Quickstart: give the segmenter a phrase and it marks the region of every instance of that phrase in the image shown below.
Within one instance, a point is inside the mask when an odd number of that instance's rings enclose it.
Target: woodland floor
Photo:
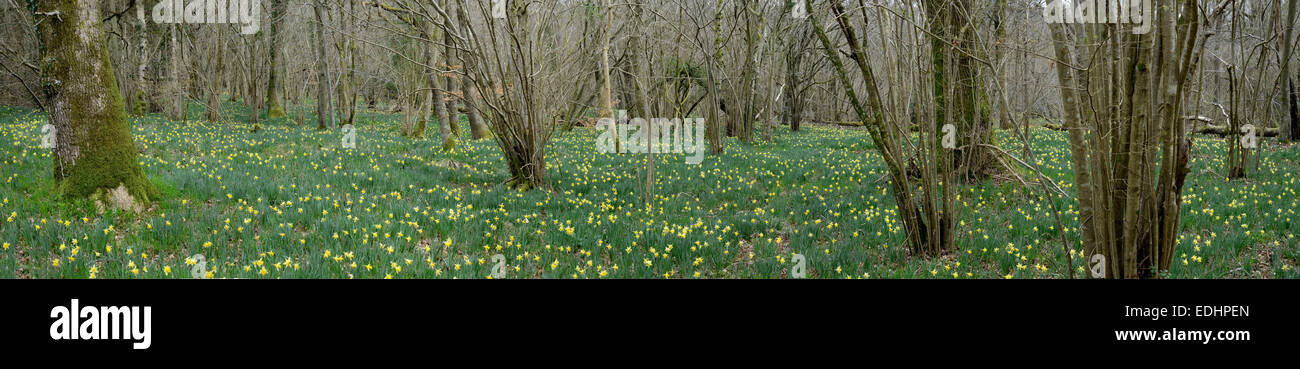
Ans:
[[[682,154],[659,154],[654,204],[645,205],[638,175],[648,156],[596,153],[596,131],[584,128],[558,133],[545,152],[551,189],[519,193],[502,185],[509,175],[493,140],[471,141],[464,122],[460,147],[441,153],[436,139],[414,140],[399,136],[395,115],[369,112],[359,115],[355,149],[342,150],[339,130],[316,131],[314,120],[300,127],[285,119],[264,122],[255,134],[247,122],[171,122],[156,114],[130,120],[143,169],[164,195],[146,213],[96,213],[92,204],[56,200],[52,195],[50,151],[38,148],[44,116],[22,109],[0,107],[0,243],[0,278],[397,278],[486,278],[503,254],[506,278],[788,278],[795,254],[804,255],[809,278],[1067,278],[1070,269],[1082,278],[1084,258],[1064,248],[1055,218],[1042,190],[1005,178],[960,188],[957,253],[931,259],[909,256],[883,175],[884,167],[863,131],[812,125],[797,133],[777,126],[772,141],[746,145],[729,138],[724,155],[706,157],[701,165],[687,165]],[[1271,139],[1260,141],[1266,149],[1258,169],[1246,180],[1223,180],[1222,139],[1200,136],[1194,144],[1179,246],[1169,278],[1297,278],[1300,242],[1294,238],[1300,219],[1296,213],[1300,146],[1280,147]],[[1035,127],[1030,144],[1044,172],[1074,195],[1065,133]],[[1071,247],[1079,248],[1075,200],[1058,198]],[[1012,153],[1022,152],[1021,143],[1005,137],[999,144]],[[229,103],[227,117],[248,111]],[[436,124],[426,135],[437,138]]]

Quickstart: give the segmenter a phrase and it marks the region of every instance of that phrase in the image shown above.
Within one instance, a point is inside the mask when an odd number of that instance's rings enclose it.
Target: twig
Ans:
[[[1049,177],[1037,170],[1032,166],[1020,159],[993,145],[980,143],[979,146],[990,148],[1014,160],[1026,168],[1031,170],[1047,183],[1052,185],[1052,187],[1056,192],[1065,197],[1069,196]]]

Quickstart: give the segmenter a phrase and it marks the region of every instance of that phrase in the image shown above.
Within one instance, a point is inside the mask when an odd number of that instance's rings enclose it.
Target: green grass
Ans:
[[[960,188],[958,252],[934,260],[908,256],[881,163],[862,130],[812,126],[797,134],[777,127],[773,141],[746,145],[729,139],[724,155],[706,157],[701,165],[686,165],[684,155],[658,154],[656,201],[644,205],[637,175],[647,156],[597,154],[594,130],[580,128],[558,135],[547,148],[546,160],[552,191],[515,192],[502,185],[508,176],[495,141],[469,139],[467,123],[456,152],[440,152],[436,140],[409,140],[398,135],[395,116],[371,112],[360,113],[355,150],[342,149],[338,130],[316,132],[314,121],[300,127],[284,119],[263,122],[256,134],[246,122],[171,122],[155,114],[130,121],[144,170],[164,195],[147,213],[96,213],[93,205],[54,199],[49,151],[37,148],[44,117],[24,109],[0,108],[0,243],[0,278],[191,278],[190,258],[200,253],[214,278],[486,278],[493,268],[492,255],[506,256],[506,278],[787,278],[794,254],[804,254],[809,278],[1065,278],[1070,268],[1082,277],[1083,258],[1076,255],[1069,265],[1054,218],[1041,190],[1010,181],[992,181]],[[1196,142],[1187,186],[1180,243],[1170,278],[1297,278],[1296,195],[1300,148],[1269,148],[1258,172],[1245,181],[1222,180],[1222,141],[1202,137]],[[1064,133],[1035,128],[1032,145],[1046,174],[1074,192]],[[1072,247],[1078,248],[1077,219],[1072,212],[1063,217]],[[1061,209],[1078,210],[1074,199],[1057,199]],[[248,114],[237,105],[226,104],[231,118]],[[1019,154],[1020,143],[1007,140],[1001,145]]]

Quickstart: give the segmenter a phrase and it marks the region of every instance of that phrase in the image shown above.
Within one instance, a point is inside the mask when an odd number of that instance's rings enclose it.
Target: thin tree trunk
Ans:
[[[214,123],[221,120],[220,107],[222,103],[221,98],[223,91],[224,72],[225,68],[224,57],[225,48],[223,42],[224,27],[216,26],[215,34],[215,57],[209,60],[211,74],[207,77],[211,79],[207,85],[207,103],[205,115],[207,120]]]
[[[285,0],[271,0],[270,23],[268,29],[268,37],[269,71],[266,92],[267,117],[272,119],[286,116],[283,105],[281,74],[283,61],[280,55],[280,29],[285,10]]]
[[[832,16],[847,42],[850,51],[849,58],[854,62],[866,88],[866,105],[858,96],[840,56],[840,51],[828,37],[817,16],[810,16],[817,37],[820,41],[847,98],[860,120],[864,122],[873,144],[884,160],[890,176],[891,193],[894,198],[911,249],[921,255],[936,256],[950,251],[952,232],[951,212],[939,215],[932,204],[938,201],[951,201],[943,198],[936,199],[933,187],[927,184],[922,190],[922,206],[918,207],[917,198],[907,174],[902,147],[896,138],[898,126],[888,119],[873,69],[854,27],[850,23],[843,4],[831,1]],[[934,182],[936,167],[928,167],[927,182]],[[930,148],[939,146],[934,134],[930,134]],[[949,160],[947,155],[932,151],[935,158]],[[811,0],[807,0],[811,10]]]
[[[1293,45],[1294,29],[1297,12],[1297,5],[1300,1],[1290,0],[1288,4],[1286,21],[1284,25],[1283,39],[1279,41],[1282,49],[1282,59],[1279,78],[1287,78],[1287,90],[1288,118],[1279,127],[1279,141],[1291,141],[1296,139],[1300,130],[1300,106],[1297,106],[1297,98],[1290,64],[1293,57]]]
[[[137,15],[138,20],[139,44],[138,52],[139,58],[139,63],[137,67],[135,86],[136,92],[134,99],[133,113],[138,116],[147,113],[149,105],[147,101],[150,94],[144,92],[150,90],[145,86],[146,80],[145,75],[146,67],[150,61],[148,54],[148,48],[147,25],[145,21],[145,7],[140,5],[136,5]]]
[[[182,51],[183,45],[178,39],[179,25],[173,24],[169,27],[171,54],[171,93],[172,99],[169,105],[169,119],[176,121],[184,121],[186,113],[185,110],[185,90],[182,84],[181,66],[183,65],[182,60]]]
[[[427,25],[427,35],[431,41],[425,47],[426,56],[425,63],[427,67],[424,71],[428,82],[430,100],[428,101],[431,105],[439,125],[441,143],[443,151],[453,150],[457,144],[456,138],[451,129],[447,107],[441,83],[442,77],[439,76],[435,67],[437,63],[437,54],[440,48],[439,43],[441,39],[441,31],[430,21]]]
[[[1199,33],[1201,16],[1194,0],[1186,0],[1178,11],[1172,1],[1159,6],[1151,34],[1133,35],[1113,25],[1050,25],[1057,64],[1057,71],[1077,186],[1084,254],[1090,262],[1093,276],[1111,278],[1159,278],[1169,267],[1177,240],[1182,201],[1181,194],[1186,175],[1190,142],[1185,137],[1181,112],[1189,90],[1188,71],[1197,70],[1206,34]],[[1067,27],[1075,27],[1086,32],[1074,47],[1086,53],[1082,61],[1075,58],[1066,31]],[[1100,43],[1091,40],[1109,40]]]
[[[1300,140],[1300,96],[1295,87],[1295,78],[1288,76],[1288,84],[1289,120],[1281,125],[1287,128],[1283,131],[1279,132],[1279,138],[1289,141],[1295,141]]]
[[[330,82],[328,76],[328,66],[326,49],[325,44],[324,22],[325,18],[324,13],[324,6],[321,0],[314,0],[314,12],[316,20],[315,44],[317,53],[316,67],[317,71],[317,80],[318,90],[316,103],[317,107],[316,112],[318,125],[317,130],[325,130],[329,128],[328,122],[332,120],[333,113],[330,107],[331,96],[330,89]]]
[[[603,117],[614,117],[614,112],[612,98],[611,66],[609,58],[610,40],[612,31],[612,5],[606,0],[604,4],[605,10],[606,25],[603,32],[603,41],[601,55],[601,79],[602,83],[601,96],[602,109],[598,116]]]
[[[801,42],[797,40],[791,40],[786,62],[786,84],[782,94],[783,107],[781,120],[790,126],[791,131],[799,131],[801,127],[802,116],[805,103],[805,96],[800,91],[799,87],[802,83],[799,72],[804,55],[803,48],[792,44]],[[807,36],[800,32],[796,32],[797,37]]]

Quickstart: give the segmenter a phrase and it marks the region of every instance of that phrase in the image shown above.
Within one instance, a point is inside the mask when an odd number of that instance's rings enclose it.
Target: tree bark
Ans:
[[[1287,141],[1295,141],[1300,140],[1300,96],[1295,87],[1295,78],[1288,76],[1288,85],[1289,117],[1288,121],[1283,123],[1281,127],[1286,127],[1284,133],[1279,133],[1279,137]]]
[[[925,4],[930,27],[935,36],[931,36],[932,69],[936,111],[935,126],[940,128],[951,122],[956,129],[956,148],[953,167],[968,181],[979,181],[985,179],[994,172],[993,165],[996,161],[990,149],[983,145],[992,142],[993,127],[985,112],[982,88],[972,54],[976,52],[976,23],[970,16],[976,7],[971,0],[927,0]]]
[[[429,102],[438,122],[440,131],[441,149],[445,151],[453,150],[457,144],[456,137],[451,130],[447,105],[441,83],[442,78],[438,74],[436,67],[437,63],[437,53],[440,48],[441,33],[431,21],[427,23],[426,35],[431,41],[425,47],[426,56],[425,63],[427,67],[424,71],[427,78],[430,98]]]
[[[355,38],[356,32],[356,0],[346,0],[339,5],[338,24],[342,37],[335,37],[335,47],[339,61],[339,73],[334,82],[337,105],[333,108],[338,111],[338,120],[337,126],[341,126],[353,124],[356,114],[358,93],[355,84],[355,73],[357,69],[357,50]]]
[[[225,45],[222,44],[223,40],[224,27],[217,26],[213,32],[215,50],[209,50],[207,56],[213,56],[209,53],[215,52],[215,57],[208,60],[210,73],[208,76],[209,80],[206,86],[207,98],[207,102],[205,110],[205,117],[210,122],[215,123],[221,120],[220,107],[222,102],[220,97],[223,91],[223,82],[225,65],[224,60]]]
[[[1189,71],[1198,69],[1206,35],[1199,32],[1202,17],[1194,0],[1185,0],[1180,11],[1174,1],[1166,1],[1152,8],[1157,11],[1151,34],[1136,35],[1109,25],[1050,25],[1066,127],[1069,132],[1072,162],[1077,184],[1084,254],[1097,276],[1108,278],[1159,278],[1172,262],[1173,249],[1177,242],[1182,201],[1181,194],[1186,176],[1191,142],[1185,138],[1184,120],[1181,111],[1189,91]],[[1066,27],[1074,27],[1084,32],[1080,40],[1071,42]],[[1075,48],[1086,53],[1081,59],[1074,56]]]
[[[724,133],[724,123],[719,113],[724,103],[720,96],[721,90],[718,86],[718,71],[719,67],[718,62],[721,58],[721,45],[723,40],[722,27],[724,0],[717,0],[714,21],[714,36],[712,47],[715,52],[711,57],[706,57],[706,90],[711,103],[707,106],[706,137],[712,154],[722,154],[726,148],[723,143]]]
[[[42,71],[48,99],[53,104],[48,118],[57,131],[53,156],[53,177],[59,194],[67,198],[90,198],[102,208],[108,207],[141,211],[158,197],[158,192],[145,175],[137,161],[137,152],[127,123],[124,101],[119,93],[115,75],[105,46],[107,42],[100,14],[100,2],[96,0],[41,0],[37,9],[44,18],[38,27],[42,37],[44,60],[48,61]]]
[[[830,2],[832,15],[849,47],[849,59],[854,62],[866,88],[865,104],[859,97],[840,56],[841,50],[829,39],[817,16],[810,16],[815,33],[832,65],[834,74],[840,82],[850,104],[866,128],[874,146],[884,159],[890,178],[891,193],[893,197],[911,249],[918,254],[928,256],[937,256],[952,250],[954,233],[952,202],[951,175],[944,164],[926,167],[919,198],[914,190],[903,161],[907,156],[897,138],[900,134],[897,123],[889,120],[871,63],[841,2]],[[929,150],[930,159],[942,163],[952,161],[951,156],[941,150]],[[928,136],[930,140],[924,146],[936,148],[940,145],[933,129]],[[937,177],[945,172],[942,192],[935,188]],[[811,0],[806,0],[808,8],[812,9]]]
[[[316,105],[316,114],[318,125],[317,130],[324,130],[329,129],[333,118],[333,114],[330,104],[332,94],[330,93],[331,87],[328,75],[328,67],[324,28],[325,10],[321,0],[314,0],[314,12],[316,20],[315,30],[316,62],[318,91]]]
[[[282,86],[280,81],[283,61],[280,55],[280,29],[285,11],[285,0],[271,0],[271,4],[268,33],[269,72],[266,93],[267,116],[272,119],[286,116],[283,106]]]
[[[1286,21],[1284,27],[1283,38],[1279,41],[1282,49],[1282,59],[1280,70],[1280,78],[1287,78],[1287,91],[1288,119],[1278,126],[1280,132],[1279,139],[1283,141],[1293,141],[1300,137],[1300,106],[1297,106],[1297,97],[1290,65],[1293,55],[1293,45],[1294,29],[1297,13],[1297,5],[1300,1],[1290,0],[1288,4]]]
[[[179,27],[176,23],[169,26],[171,57],[171,100],[168,104],[168,118],[174,121],[183,121],[186,115],[185,108],[185,89],[182,84],[182,76],[181,72],[182,60],[182,51],[183,45],[178,39]]]
[[[137,16],[139,22],[138,29],[139,34],[138,47],[139,63],[137,68],[135,86],[136,92],[134,96],[133,114],[138,116],[143,115],[148,112],[148,102],[150,94],[144,92],[150,90],[146,86],[146,80],[145,75],[146,67],[149,63],[148,48],[147,25],[145,18],[146,11],[144,5],[136,4]]]
[[[798,132],[801,127],[803,112],[806,102],[806,98],[799,87],[804,83],[800,74],[800,70],[805,51],[802,46],[802,42],[799,38],[806,37],[801,28],[796,28],[794,35],[789,42],[786,61],[786,81],[785,88],[782,92],[783,107],[781,120],[790,126],[791,131]]]
[[[460,131],[458,101],[461,99],[457,97],[452,92],[459,90],[457,80],[452,73],[442,77],[443,79],[442,88],[450,95],[445,100],[445,110],[448,115],[448,122],[452,136],[458,136]],[[455,49],[450,42],[446,42],[443,51],[443,65],[448,69],[455,69],[458,62]],[[449,23],[454,24],[458,23],[458,15],[454,12],[449,12]],[[447,9],[448,7],[446,0],[440,0],[441,8]]]

